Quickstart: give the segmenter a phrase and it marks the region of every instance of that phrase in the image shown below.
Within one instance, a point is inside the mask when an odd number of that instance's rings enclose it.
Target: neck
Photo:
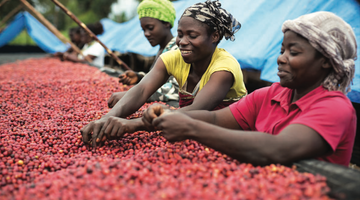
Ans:
[[[313,84],[313,85],[309,87],[299,88],[293,90],[292,103],[295,102],[313,90],[321,85],[322,85],[323,80],[320,81],[316,83],[318,84]]]
[[[171,34],[170,30],[166,36],[159,45],[160,45],[160,49],[163,50],[171,40],[173,37],[172,32]]]
[[[213,53],[207,57],[201,60],[202,61],[195,62],[191,64],[193,72],[199,76],[201,77],[205,72],[209,66],[211,62],[213,54],[214,54],[215,50],[215,48],[213,52]]]

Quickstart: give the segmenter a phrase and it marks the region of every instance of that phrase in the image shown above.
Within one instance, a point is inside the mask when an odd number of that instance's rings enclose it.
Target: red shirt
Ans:
[[[283,87],[278,83],[274,83],[272,86],[259,89],[255,91],[233,104],[229,106],[233,115],[243,130],[249,130],[263,132],[275,135],[279,134],[284,128],[291,124],[303,124],[313,129],[323,137],[331,147],[334,152],[330,155],[318,158],[317,159],[347,166],[350,162],[356,131],[356,116],[355,111],[350,101],[342,92],[336,91],[328,91],[322,85],[307,94],[297,101],[291,104],[292,89]]]

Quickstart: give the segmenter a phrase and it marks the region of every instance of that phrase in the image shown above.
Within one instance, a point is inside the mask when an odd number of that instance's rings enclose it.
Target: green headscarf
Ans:
[[[171,25],[173,27],[176,16],[176,12],[174,7],[172,3],[168,0],[145,0],[141,2],[137,8],[137,12],[140,20],[143,17],[149,17],[157,19],[162,21],[169,22]]]

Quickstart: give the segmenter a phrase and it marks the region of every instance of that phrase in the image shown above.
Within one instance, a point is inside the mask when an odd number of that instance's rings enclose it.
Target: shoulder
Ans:
[[[220,48],[216,48],[215,52],[214,52],[212,60],[209,67],[209,71],[207,71],[211,74],[218,71],[228,71],[235,75],[236,76],[240,74],[241,74],[241,70],[239,62],[229,53],[225,50]]]
[[[168,51],[161,54],[160,57],[164,62],[167,60],[176,60],[180,58],[181,58],[181,54],[179,49],[175,49],[177,50]]]
[[[337,115],[342,113],[346,115],[350,113],[355,112],[354,107],[353,107],[351,102],[346,95],[339,91],[329,91],[325,89],[324,89],[320,92],[318,92],[309,97],[308,101],[311,102],[310,106],[310,109],[317,108],[322,108],[327,111],[337,113]]]
[[[220,48],[216,48],[215,52],[214,53],[214,62],[220,62],[224,61],[231,62],[236,65],[239,66],[240,66],[240,65],[234,56],[233,56],[228,52],[224,49]]]

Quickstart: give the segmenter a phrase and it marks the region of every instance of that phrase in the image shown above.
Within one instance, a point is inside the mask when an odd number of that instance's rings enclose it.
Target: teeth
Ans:
[[[191,53],[191,51],[181,51],[182,54],[187,54]]]

